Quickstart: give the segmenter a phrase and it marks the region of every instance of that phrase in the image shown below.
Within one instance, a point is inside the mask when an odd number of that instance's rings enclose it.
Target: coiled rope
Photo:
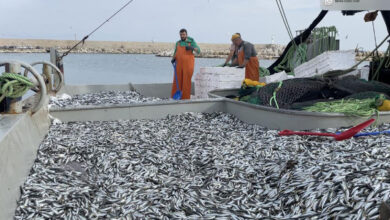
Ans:
[[[8,73],[3,73],[0,77],[0,95],[1,93],[0,99],[0,103],[5,97],[12,98],[18,98],[23,96],[30,88],[34,87],[34,85],[28,78],[18,74]]]

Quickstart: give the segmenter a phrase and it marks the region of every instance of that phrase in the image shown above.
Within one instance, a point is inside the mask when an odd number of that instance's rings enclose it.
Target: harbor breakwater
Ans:
[[[164,42],[130,42],[108,41],[86,41],[85,43],[80,45],[71,52],[74,53],[126,54],[155,54],[156,56],[169,57],[173,55],[174,51],[174,42],[170,43]],[[69,40],[52,40],[30,39],[0,39],[0,53],[47,53],[52,47],[56,48],[61,52],[65,52],[74,46],[79,41]],[[202,53],[197,57],[208,58],[225,58],[229,53],[230,44],[219,44],[199,43]],[[277,59],[283,52],[286,46],[275,44],[255,44],[259,59]],[[356,51],[357,61],[362,59],[370,52],[363,51]]]
[[[154,54],[158,56],[163,56],[165,57],[172,56],[174,51],[174,42],[170,43],[160,42],[125,42],[103,41],[87,41],[83,44],[82,44],[72,51],[74,53],[89,53],[122,54]],[[45,53],[49,51],[52,46],[56,48],[61,52],[65,52],[74,46],[79,41],[67,40],[49,40],[27,39],[0,39],[0,53]],[[210,58],[219,58],[226,57],[229,53],[230,44],[215,44],[199,43],[202,53],[197,57]],[[258,52],[258,57],[261,59],[274,59],[280,56],[284,49],[285,46],[273,44],[256,44],[255,46]]]

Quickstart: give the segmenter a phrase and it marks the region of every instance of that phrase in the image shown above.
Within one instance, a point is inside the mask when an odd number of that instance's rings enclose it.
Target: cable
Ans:
[[[377,47],[378,46],[377,41],[376,32],[374,24],[374,21],[372,21],[373,32],[374,34],[375,46]]]
[[[348,69],[340,71],[336,70],[337,71],[331,71],[324,74],[323,73],[323,77],[334,77],[343,75],[348,73],[354,70],[362,63],[365,61],[375,53],[387,40],[390,36],[390,33],[374,50],[359,62],[355,64],[355,65]]]
[[[295,44],[299,44],[298,45],[307,40],[311,34],[312,30],[321,22],[326,15],[327,15],[328,11],[324,10],[320,12],[320,13],[310,25],[307,29],[306,29],[298,36],[294,38],[293,42],[290,41],[287,45],[282,54],[276,61],[267,68],[272,76],[276,71],[274,68],[280,64],[282,62],[292,46],[295,46]]]
[[[284,69],[285,70],[289,69],[288,70],[292,72],[294,67],[296,67],[297,62],[300,64],[306,61],[306,56],[307,56],[306,52],[307,48],[306,47],[303,51],[302,48],[298,46],[294,39],[286,14],[282,3],[281,0],[276,0],[277,5],[283,21],[292,43],[291,47],[288,52],[289,56],[286,56],[287,60],[283,60],[283,61],[287,61],[287,69]],[[276,68],[277,71],[282,69],[285,62],[281,62]],[[296,53],[296,60],[294,61],[294,65],[293,67],[292,60],[293,58]],[[300,59],[299,61],[297,60]]]
[[[85,40],[89,38],[90,34],[91,35],[99,29],[108,22],[114,17],[121,11],[134,1],[135,0],[130,0],[123,6],[112,15],[96,28],[71,48],[67,51],[61,56],[56,60],[59,61],[63,59],[63,57],[67,56],[72,50],[82,43],[84,44]]]
[[[279,11],[281,15],[282,19],[287,31],[291,41],[293,40],[293,36],[290,28],[289,25],[287,18],[285,14],[284,9],[281,2],[279,1],[281,0],[275,0],[277,4]]]
[[[288,30],[290,34],[291,38],[292,41],[293,37],[293,36],[290,25],[289,24],[285,11],[282,3],[281,0],[279,0],[280,5],[286,21]]]

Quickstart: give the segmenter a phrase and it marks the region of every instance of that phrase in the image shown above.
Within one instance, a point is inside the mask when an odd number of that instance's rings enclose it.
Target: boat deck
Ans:
[[[54,107],[50,109],[50,115],[65,123],[70,122],[80,123],[88,121],[92,123],[105,121],[109,123],[113,121],[150,119],[148,120],[162,120],[173,115],[182,115],[188,112],[203,114],[219,112],[237,118],[240,122],[264,128],[275,135],[276,131],[271,129],[311,130],[309,129],[350,127],[366,120],[366,118],[352,117],[341,114],[330,114],[283,110],[244,103],[224,98],[214,98],[210,99],[182,101],[166,100],[149,103],[87,105],[83,106]],[[33,115],[27,113],[16,115],[5,115],[0,118],[1,127],[0,152],[0,183],[1,187],[0,194],[0,214],[0,219],[9,219],[13,217],[16,204],[8,202],[18,200],[20,196],[19,188],[26,179],[36,156],[38,148],[44,137],[48,133],[50,123],[48,109],[43,109]],[[102,91],[110,91],[116,88],[120,91],[125,91],[129,88],[136,88],[128,85],[121,86],[76,86],[68,87],[68,91],[87,93]],[[165,98],[169,85],[161,87],[150,85],[152,89],[147,95]],[[390,122],[390,113],[381,113],[377,124]],[[278,140],[287,140],[286,146],[295,139],[278,138]],[[301,145],[306,143],[305,139],[299,138]],[[382,142],[378,142],[379,146],[388,140],[382,138]],[[374,151],[372,156],[376,156]]]

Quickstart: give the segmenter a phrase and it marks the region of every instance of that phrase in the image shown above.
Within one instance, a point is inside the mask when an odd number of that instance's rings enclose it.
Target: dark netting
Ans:
[[[382,94],[387,100],[388,98],[389,100],[390,96],[380,92],[370,91],[366,92],[362,92],[353,94],[344,98],[345,99],[361,99],[376,98]]]
[[[238,97],[242,97],[250,95],[256,91],[257,89],[257,87],[242,86],[239,91],[238,95],[240,96]]]
[[[296,102],[300,102],[306,100],[312,100],[316,99],[329,98],[326,94],[329,90],[326,82],[318,79],[301,78],[299,79],[291,79],[283,81],[283,83],[276,93],[275,99],[277,103],[280,108],[290,108],[291,104]],[[259,104],[266,105],[270,105],[270,101],[274,94],[274,91],[280,86],[279,82],[269,84],[261,88],[256,92],[251,95],[252,99],[257,98]],[[276,103],[272,101],[271,106],[275,107]]]
[[[385,96],[386,99],[390,99],[388,98],[390,97],[382,93],[370,91],[368,92],[363,92],[354,94],[347,96],[346,95],[343,99],[347,100],[348,99],[361,99],[359,100],[365,99],[376,98],[380,96],[381,94]],[[294,103],[291,105],[291,109],[300,110],[304,109],[306,107],[313,106],[315,103],[320,102],[329,102],[337,100],[338,99],[316,99],[318,100],[314,100],[302,102],[298,102]]]
[[[350,76],[333,82],[334,87],[350,93],[353,94],[370,91],[372,92],[376,92],[386,94],[384,95],[390,96],[390,85],[376,81],[368,81],[360,79],[355,78],[357,77]]]
[[[365,81],[352,76],[341,79],[303,78],[298,78],[286,80],[280,86],[279,82],[269,84],[260,88],[256,91],[250,90],[246,90],[247,93],[241,92],[242,101],[249,102],[249,103],[276,107],[288,109],[301,109],[305,107],[311,106],[318,102],[322,102],[333,101],[339,99],[361,99],[374,98],[381,94],[385,95],[386,99],[390,97],[390,86],[381,82],[373,81]],[[276,92],[275,98],[273,98],[275,90]]]

